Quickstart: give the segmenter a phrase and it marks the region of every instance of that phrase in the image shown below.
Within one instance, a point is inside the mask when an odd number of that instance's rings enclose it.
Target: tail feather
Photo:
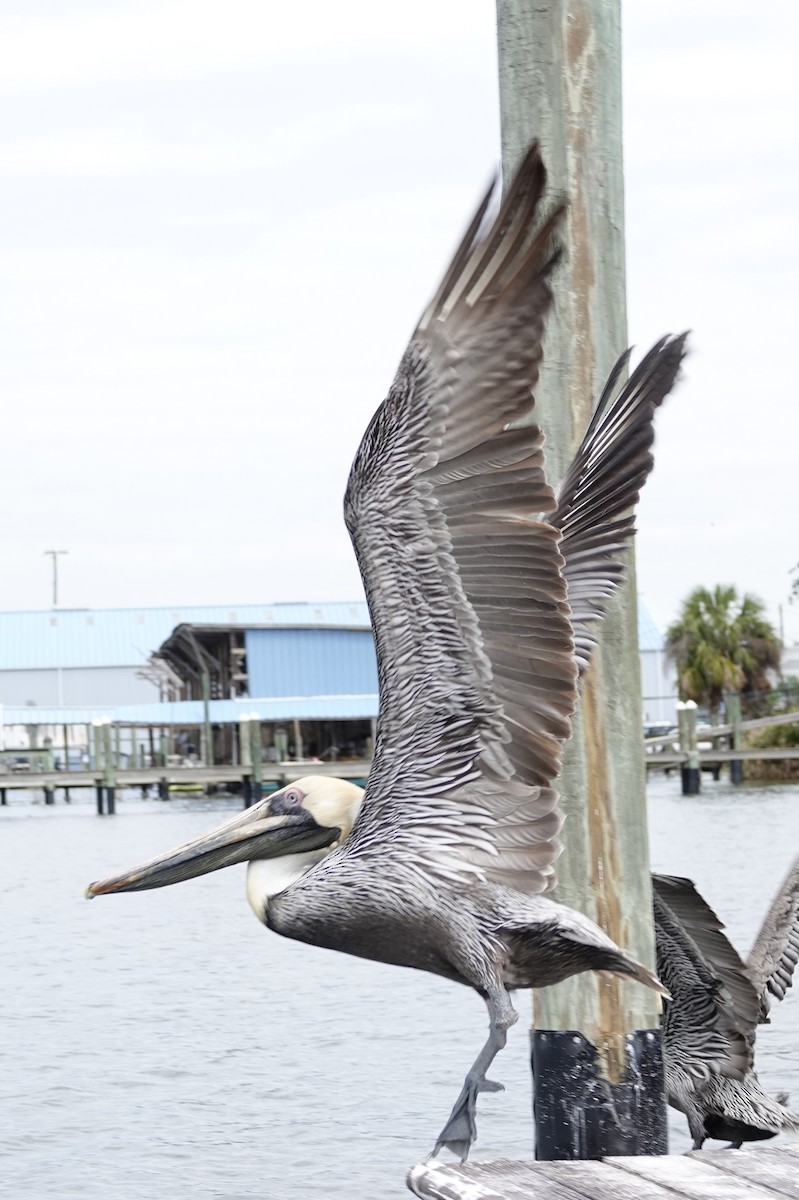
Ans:
[[[621,952],[621,960],[617,968],[610,968],[613,973],[623,978],[632,978],[657,992],[666,999],[671,999],[670,993],[654,972],[636,960],[631,958]]]

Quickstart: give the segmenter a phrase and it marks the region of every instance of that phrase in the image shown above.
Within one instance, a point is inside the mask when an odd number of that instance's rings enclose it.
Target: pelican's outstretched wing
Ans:
[[[759,997],[760,1008],[759,1021],[767,1021],[773,997],[782,1001],[788,988],[792,986],[794,972],[799,956],[799,855],[793,863],[765,918],[747,961],[747,972]]]
[[[559,770],[561,748],[576,701],[576,669],[557,530],[532,515],[553,511],[556,498],[544,478],[541,430],[529,423],[541,352],[544,317],[552,299],[548,279],[559,253],[553,239],[563,212],[561,205],[542,217],[537,213],[546,175],[536,146],[528,153],[494,221],[482,232],[490,195],[482,203],[440,287],[411,340],[389,394],[369,426],[354,461],[345,497],[345,515],[364,581],[374,627],[380,682],[380,715],[375,755],[363,806],[348,846],[350,853],[392,853],[410,840],[412,857],[436,871],[460,877],[474,871],[539,892],[551,883],[561,817],[550,782]]]
[[[754,991],[746,976],[744,966],[722,931],[724,927],[688,879],[653,874],[657,974],[672,995],[664,1007],[664,1040],[668,1074],[673,1069],[697,1081],[717,1073],[740,1079],[751,1065],[754,1026],[757,1003]]]
[[[608,600],[621,584],[625,567],[624,552],[635,529],[633,508],[653,464],[654,414],[675,382],[684,353],[687,333],[678,337],[662,339],[650,350],[624,385],[618,386],[631,352],[622,355],[611,372],[579,449],[560,488],[556,512],[549,520],[562,534],[560,549],[564,559],[578,668],[582,678],[596,645],[596,626],[606,610]]]

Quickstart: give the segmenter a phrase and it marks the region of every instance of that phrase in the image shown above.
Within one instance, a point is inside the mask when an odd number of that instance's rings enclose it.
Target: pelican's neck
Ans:
[[[329,848],[315,850],[266,859],[256,859],[249,862],[247,871],[246,886],[248,902],[259,920],[264,921],[269,900],[295,883],[316,863],[325,857],[329,852]]]

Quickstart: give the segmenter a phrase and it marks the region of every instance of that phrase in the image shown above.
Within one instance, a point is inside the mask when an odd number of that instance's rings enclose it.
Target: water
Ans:
[[[85,883],[196,835],[239,807],[224,800],[121,801],[117,819],[98,819],[88,803],[44,809],[15,793],[13,805],[1,811],[0,946],[0,1174],[4,1193],[22,1200],[80,1196],[84,1200],[152,1200],[157,1197],[293,1200],[402,1197],[407,1167],[428,1152],[485,1033],[485,1008],[476,996],[447,982],[294,944],[270,934],[252,917],[243,895],[243,866],[157,892],[84,901]],[[654,868],[690,876],[726,922],[733,941],[745,952],[799,842],[799,788],[787,786],[740,789],[704,780],[700,798],[681,798],[676,780],[659,777],[649,785]],[[480,1099],[478,1157],[529,1156],[531,1133],[527,1038],[528,996],[519,992],[520,1020],[494,1070],[508,1090]],[[799,1003],[790,997],[758,1037],[758,1063],[765,1086],[799,1093]],[[672,1150],[689,1147],[683,1118],[672,1114]]]

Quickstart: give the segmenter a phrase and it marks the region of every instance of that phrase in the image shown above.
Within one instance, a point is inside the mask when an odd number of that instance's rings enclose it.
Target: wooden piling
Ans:
[[[616,0],[559,0],[533,4],[527,0],[497,0],[503,175],[508,181],[531,141],[540,140],[552,198],[567,196],[566,252],[553,280],[555,302],[548,318],[541,375],[535,390],[535,418],[546,432],[546,474],[554,482],[562,478],[580,441],[608,372],[626,345],[623,179],[622,171],[620,3]],[[568,818],[555,898],[586,912],[635,957],[655,966],[644,771],[640,750],[641,706],[633,551],[629,551],[627,581],[606,616],[558,786]],[[666,1144],[658,1002],[651,990],[605,975],[584,974],[535,994],[533,1044],[538,1152],[550,1158],[588,1157],[593,1154],[665,1152]],[[569,1121],[563,1123],[558,1082],[571,1070],[575,1036],[586,1046],[584,1082],[570,1097]],[[627,1085],[640,1075],[641,1089]]]
[[[250,750],[252,766],[252,803],[257,803],[262,799],[263,791],[263,770],[262,731],[261,720],[255,713],[249,722],[250,740]]]
[[[730,749],[734,751],[741,749],[741,698],[739,693],[729,691],[725,696],[726,722],[731,726],[730,737]],[[731,760],[729,764],[731,782],[737,785],[743,783],[743,761],[739,758]]]
[[[201,678],[203,710],[203,760],[206,766],[214,766],[214,759],[213,734],[210,718],[210,677],[207,670],[203,670]]]
[[[104,787],[105,757],[105,749],[101,722],[95,719],[91,726],[91,739],[92,745],[91,764],[96,774],[95,782],[97,813],[101,816],[105,814],[105,791]]]
[[[678,702],[677,707],[680,749],[686,757],[681,764],[681,786],[683,795],[695,795],[701,792],[701,775],[696,727],[696,702],[690,701]]]
[[[106,801],[106,815],[115,815],[116,769],[116,762],[115,751],[118,747],[118,743],[112,735],[111,723],[107,721],[102,725],[102,730],[105,758],[105,769],[104,778]]]

